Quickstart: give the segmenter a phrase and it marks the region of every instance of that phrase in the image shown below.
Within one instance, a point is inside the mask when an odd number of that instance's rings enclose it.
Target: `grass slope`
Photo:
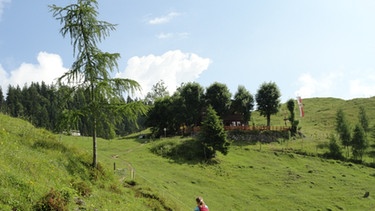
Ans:
[[[368,210],[375,209],[375,201],[372,196],[375,191],[375,187],[372,185],[375,181],[374,169],[354,164],[322,159],[318,157],[300,155],[289,152],[290,147],[300,148],[300,143],[289,143],[288,147],[284,144],[285,150],[279,150],[279,146],[271,144],[260,147],[259,145],[239,146],[234,145],[227,156],[219,156],[220,164],[212,165],[202,164],[194,162],[169,159],[149,152],[151,148],[161,143],[190,141],[189,139],[166,139],[143,143],[138,140],[130,138],[109,141],[99,140],[100,153],[99,158],[106,165],[111,166],[114,162],[119,169],[128,169],[129,162],[136,171],[135,176],[137,183],[147,187],[155,195],[168,202],[168,206],[176,210],[188,210],[194,208],[194,196],[202,195],[212,210],[242,210]],[[89,150],[90,144],[88,140],[77,138],[73,140],[67,137],[65,141]],[[363,197],[366,192],[370,192],[370,197],[366,198]],[[130,177],[127,173],[124,177]]]
[[[326,151],[318,146],[327,142],[327,136],[334,132],[335,115],[338,108],[342,108],[353,126],[358,120],[358,106],[364,106],[370,119],[370,125],[374,125],[375,111],[375,98],[358,99],[347,101],[331,98],[316,98],[312,99],[304,99],[305,117],[299,121],[306,139],[293,140],[263,145],[249,145],[245,143],[234,143],[227,156],[218,155],[218,164],[211,165],[152,154],[151,149],[161,147],[160,152],[174,150],[170,143],[178,144],[191,141],[190,139],[171,138],[156,140],[137,139],[137,135],[114,140],[98,140],[98,160],[107,169],[106,176],[93,181],[88,166],[92,147],[91,139],[86,137],[71,137],[65,136],[57,137],[43,130],[36,129],[23,121],[0,115],[0,152],[3,158],[0,162],[0,209],[8,210],[14,207],[24,210],[28,210],[24,203],[35,203],[52,188],[59,190],[74,190],[73,183],[85,182],[92,190],[91,196],[84,198],[87,209],[112,210],[192,210],[195,205],[194,198],[198,195],[203,196],[211,210],[375,210],[375,185],[375,169],[361,165],[322,159],[318,155]],[[285,114],[281,113],[271,117],[271,125],[282,125]],[[252,120],[259,125],[266,120],[255,112]],[[69,208],[73,209],[77,206],[73,201]],[[183,151],[174,151],[176,155],[186,153]],[[115,175],[111,170],[116,166]],[[120,184],[117,179],[126,182]],[[367,191],[370,197],[364,197]],[[123,188],[123,184],[130,188]]]
[[[32,210],[37,209],[36,205],[42,203],[45,196],[50,193],[57,195],[61,194],[62,197],[48,198],[58,205],[63,197],[68,203],[63,210],[85,209],[90,210],[122,210],[125,208],[136,210],[147,210],[148,206],[139,198],[135,198],[132,190],[128,188],[123,188],[121,183],[114,177],[112,172],[100,171],[94,171],[89,167],[91,156],[81,150],[67,146],[59,141],[57,136],[43,129],[36,129],[32,125],[25,121],[0,114],[0,189],[0,210]]]

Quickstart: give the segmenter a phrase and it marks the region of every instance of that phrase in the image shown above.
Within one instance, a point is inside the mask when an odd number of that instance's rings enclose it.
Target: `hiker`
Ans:
[[[197,197],[196,199],[197,205],[195,209],[193,210],[196,211],[209,211],[208,207],[203,200],[203,198],[201,197]]]

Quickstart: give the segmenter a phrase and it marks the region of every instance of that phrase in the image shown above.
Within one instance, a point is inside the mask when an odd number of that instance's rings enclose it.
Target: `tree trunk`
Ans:
[[[270,127],[270,115],[267,115],[267,127]]]
[[[93,136],[92,134],[93,142],[93,156],[92,167],[95,168],[97,167],[97,147],[96,132],[96,118],[94,118],[93,125]]]

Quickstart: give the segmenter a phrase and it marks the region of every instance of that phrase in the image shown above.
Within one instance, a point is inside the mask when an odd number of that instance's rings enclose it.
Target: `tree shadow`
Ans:
[[[151,152],[160,156],[170,159],[172,162],[180,164],[196,164],[204,162],[208,162],[205,159],[204,149],[202,145],[198,140],[192,139],[184,140],[179,141],[173,140],[165,140],[154,144],[154,146],[150,148]]]

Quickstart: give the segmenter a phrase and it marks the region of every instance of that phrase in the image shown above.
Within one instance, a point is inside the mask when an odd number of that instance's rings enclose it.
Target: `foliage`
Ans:
[[[53,210],[60,211],[66,211],[68,210],[67,205],[70,199],[63,196],[62,193],[53,189],[51,189],[46,195],[37,202],[33,209],[35,210],[42,211],[49,211]]]
[[[367,144],[366,135],[364,130],[361,125],[357,124],[354,130],[352,139],[351,143],[352,147],[352,152],[354,159],[362,161],[362,160],[364,153],[368,146]]]
[[[202,86],[195,82],[188,82],[190,83],[183,84],[178,88],[177,92],[179,93],[179,97],[181,98],[181,106],[182,110],[181,123],[182,124],[186,126],[197,126],[201,124],[202,118],[202,113],[204,105],[204,90]]]
[[[359,109],[359,122],[362,127],[363,128],[365,133],[369,132],[370,131],[369,120],[367,115],[366,112],[365,108],[362,106],[360,106]]]
[[[205,159],[204,154],[204,149],[202,148],[202,144],[199,140],[188,138],[190,139],[185,139],[181,140],[178,142],[168,139],[159,141],[156,143],[150,148],[151,152],[155,153],[155,154],[175,160],[177,162],[199,162]]]
[[[324,155],[328,158],[340,160],[343,160],[344,158],[342,154],[340,146],[337,142],[337,141],[336,137],[332,134],[331,135],[329,138],[329,144],[328,146],[329,152],[328,152]]]
[[[146,104],[153,104],[157,99],[169,96],[169,93],[165,84],[163,80],[158,81],[156,84],[152,86],[152,90],[146,94],[146,96],[144,100]]]
[[[238,87],[236,94],[235,92],[234,99],[231,105],[231,109],[238,113],[243,114],[243,120],[245,123],[245,125],[250,125],[247,123],[249,123],[251,116],[251,111],[253,110],[254,106],[254,99],[250,92],[246,90],[247,89],[243,86],[238,86]]]
[[[215,110],[209,105],[205,114],[204,120],[202,124],[200,133],[199,134],[199,139],[201,142],[204,149],[205,157],[208,161],[216,156],[216,151],[218,151],[225,155],[228,153],[228,149],[230,144],[227,139],[225,131],[223,126]]]
[[[157,99],[152,107],[149,111],[147,115],[147,119],[146,123],[151,129],[153,135],[157,137],[163,136],[167,134],[173,134],[177,133],[180,123],[177,119],[180,107],[179,108],[178,98],[174,97],[170,97],[166,97]]]
[[[205,99],[207,105],[211,105],[213,109],[217,112],[217,115],[221,117],[223,115],[229,110],[231,103],[231,94],[229,91],[228,87],[224,84],[216,82],[206,88]]]
[[[115,25],[104,21],[97,20],[98,12],[98,4],[96,0],[78,0],[76,4],[71,4],[65,7],[61,7],[54,5],[50,6],[54,17],[59,20],[62,25],[60,32],[64,37],[69,34],[73,48],[73,54],[76,54],[76,59],[69,71],[59,78],[59,83],[73,85],[74,89],[82,88],[87,95],[88,103],[80,108],[83,116],[88,118],[92,126],[93,152],[93,160],[92,164],[95,168],[97,164],[96,145],[96,141],[98,126],[101,122],[110,131],[114,131],[114,123],[109,120],[119,116],[115,113],[125,113],[135,119],[138,113],[143,113],[144,109],[140,103],[136,107],[125,104],[122,98],[122,94],[126,92],[133,92],[141,87],[136,81],[128,79],[111,78],[110,73],[118,66],[117,61],[121,56],[117,53],[102,52],[97,45],[104,39],[109,36],[109,32],[115,30]]]
[[[299,121],[297,120],[295,120],[295,112],[294,114],[295,107],[295,103],[293,99],[289,99],[286,104],[287,104],[287,107],[290,113],[290,115],[288,119],[291,124],[291,126],[290,131],[292,136],[296,136],[296,135],[298,131],[298,127]]]
[[[260,115],[266,117],[267,121],[267,126],[271,126],[271,115],[278,113],[280,106],[280,99],[281,95],[279,89],[276,84],[277,83],[271,82],[267,83],[265,82],[260,85],[255,97],[257,105],[257,109],[260,113]]]
[[[347,151],[347,157],[349,157],[349,147],[351,144],[351,138],[350,127],[345,115],[345,114],[342,109],[338,109],[336,113],[336,127],[335,129],[338,134],[339,134],[339,138],[341,141],[342,145],[346,147]]]

